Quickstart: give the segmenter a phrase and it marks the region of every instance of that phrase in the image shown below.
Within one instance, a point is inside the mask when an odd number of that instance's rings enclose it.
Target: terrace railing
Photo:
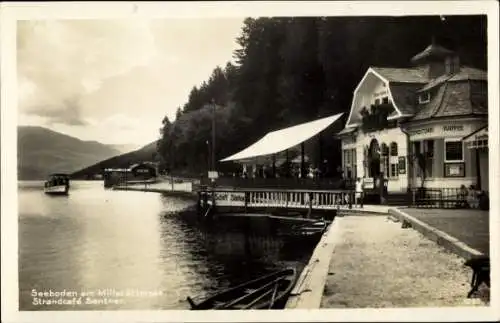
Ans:
[[[480,204],[481,194],[475,191],[463,190],[459,188],[417,188],[411,190],[411,206],[419,208],[482,208]]]
[[[290,208],[297,209],[326,210],[333,210],[343,208],[363,208],[362,201],[356,201],[354,191],[350,190],[320,191],[322,190],[292,190],[288,191],[282,190],[229,190],[217,189],[212,192],[209,188],[200,190],[200,201],[206,200],[208,204],[214,197],[216,207],[223,206],[235,206],[249,208],[281,208],[286,209]]]
[[[337,178],[318,178],[312,179],[306,178],[302,179],[298,178],[251,178],[229,177],[222,177],[217,179],[216,180],[216,186],[223,188],[248,189],[280,189],[284,190],[289,189],[316,190],[331,190],[350,189],[354,187],[354,180],[348,180],[343,183],[341,179]],[[202,178],[201,184],[210,185],[210,181],[206,178]]]

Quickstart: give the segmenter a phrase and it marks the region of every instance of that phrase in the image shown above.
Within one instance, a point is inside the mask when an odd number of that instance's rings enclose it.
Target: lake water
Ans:
[[[301,270],[309,258],[313,247],[301,244],[291,246],[265,233],[265,225],[241,226],[238,220],[220,219],[209,225],[199,221],[194,210],[195,200],[169,197],[156,193],[108,190],[103,188],[103,183],[95,181],[73,181],[69,196],[48,196],[43,193],[43,182],[19,182],[19,310],[33,310],[188,309],[187,295],[199,300],[213,293],[271,271],[291,266]]]

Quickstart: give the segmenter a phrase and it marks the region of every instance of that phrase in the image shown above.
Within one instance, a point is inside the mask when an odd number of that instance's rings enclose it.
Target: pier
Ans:
[[[363,208],[363,203],[356,203],[354,190],[300,190],[296,189],[292,190],[280,189],[225,189],[202,187],[198,192],[198,205],[200,212],[206,215],[217,213],[217,214],[230,213],[264,213],[294,215],[300,215],[304,217],[314,217],[314,215],[319,215],[325,218],[333,218],[338,210],[343,209],[359,209]]]

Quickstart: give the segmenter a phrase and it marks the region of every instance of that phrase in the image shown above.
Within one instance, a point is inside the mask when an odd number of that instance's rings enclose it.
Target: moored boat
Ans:
[[[69,192],[70,184],[70,180],[67,174],[60,173],[50,174],[44,185],[44,190],[45,194],[56,195],[67,195]]]
[[[319,220],[312,222],[308,223],[294,226],[287,230],[280,231],[277,235],[283,237],[287,238],[308,237],[321,237],[329,224],[323,220]]]
[[[187,299],[191,306],[191,310],[205,310],[209,309],[222,310],[253,309],[276,309],[283,308],[296,281],[297,277],[297,273],[295,268],[289,268],[284,270],[278,271],[236,286],[212,296],[197,304],[189,297]]]

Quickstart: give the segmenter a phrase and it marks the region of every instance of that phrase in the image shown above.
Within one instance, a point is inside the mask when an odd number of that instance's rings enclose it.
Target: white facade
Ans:
[[[360,177],[364,178],[365,188],[372,189],[379,175],[374,175],[372,160],[367,154],[374,147],[379,153],[379,168],[387,184],[387,192],[405,192],[409,189],[418,187],[437,188],[458,188],[462,185],[468,186],[478,184],[478,168],[481,168],[482,188],[488,190],[488,168],[486,167],[487,153],[478,153],[473,149],[468,149],[462,139],[487,124],[487,119],[483,117],[452,116],[443,118],[403,122],[405,115],[393,100],[388,81],[379,76],[370,68],[355,91],[350,113],[345,129],[340,135],[342,142],[342,164],[344,177],[351,179]],[[392,104],[394,110],[391,115],[396,117],[384,129],[363,131],[361,110],[365,107],[375,109],[382,104]],[[420,167],[416,158],[417,154],[426,155],[424,170]]]

